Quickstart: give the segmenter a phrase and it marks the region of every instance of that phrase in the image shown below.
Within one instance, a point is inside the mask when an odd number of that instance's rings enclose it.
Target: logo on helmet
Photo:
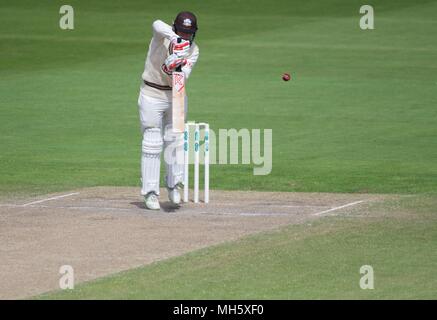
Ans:
[[[190,27],[192,26],[192,22],[191,19],[184,19],[183,24],[184,27]]]

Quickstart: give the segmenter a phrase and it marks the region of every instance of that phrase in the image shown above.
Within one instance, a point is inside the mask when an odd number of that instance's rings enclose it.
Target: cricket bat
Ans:
[[[172,123],[173,131],[179,133],[184,132],[185,122],[185,75],[182,71],[181,65],[172,73]]]

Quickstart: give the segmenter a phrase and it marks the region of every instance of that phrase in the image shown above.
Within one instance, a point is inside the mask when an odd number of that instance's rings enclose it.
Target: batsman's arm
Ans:
[[[197,46],[196,46],[192,53],[187,59],[187,63],[182,67],[182,71],[183,71],[185,75],[185,79],[188,79],[190,75],[192,70],[198,59],[199,55],[199,50]]]
[[[160,20],[157,20],[153,22],[152,26],[153,32],[153,36],[157,38],[166,38],[170,40],[171,40],[178,37],[174,31],[173,30],[171,26]]]

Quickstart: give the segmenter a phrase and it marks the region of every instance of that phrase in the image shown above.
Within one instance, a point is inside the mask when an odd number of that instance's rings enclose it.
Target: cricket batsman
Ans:
[[[142,136],[141,176],[142,184],[141,193],[144,197],[146,209],[159,210],[160,206],[158,199],[160,192],[159,188],[161,153],[167,146],[171,145],[182,150],[183,146],[183,133],[177,133],[172,131],[172,72],[180,66],[187,80],[199,56],[199,50],[194,41],[197,29],[197,18],[192,12],[179,12],[171,26],[160,20],[153,21],[153,36],[149,45],[138,101]],[[166,161],[166,183],[169,199],[172,203],[177,204],[181,202],[180,190],[183,186],[184,165],[175,161]]]

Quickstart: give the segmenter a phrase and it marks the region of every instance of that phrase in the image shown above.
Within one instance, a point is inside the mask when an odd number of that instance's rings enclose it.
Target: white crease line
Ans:
[[[266,203],[250,202],[244,203],[243,201],[239,203],[212,203],[208,205],[211,206],[219,207],[232,206],[238,206],[242,204],[263,207],[272,207],[293,208],[319,208],[330,207],[327,205],[290,205],[282,204]]]
[[[226,216],[271,216],[269,217],[278,216],[288,216],[297,215],[297,213],[283,213],[285,212],[276,213],[258,212],[260,213],[240,212],[233,212],[222,213],[212,212],[180,211],[176,210],[171,212],[160,211],[156,212],[149,212],[144,208],[127,208],[105,207],[81,206],[60,206],[38,205],[30,205],[26,208],[39,209],[67,209],[74,210],[91,210],[96,211],[100,210],[107,211],[134,212],[144,212],[148,214],[153,214],[160,213],[172,215],[203,215]],[[2,205],[8,207],[19,208],[24,207],[21,205]]]
[[[293,216],[300,215],[304,216],[305,215],[301,213],[291,212],[223,212],[219,213],[215,212],[194,212],[192,213],[209,215],[224,216]]]
[[[58,196],[44,199],[36,201],[35,201],[21,205],[23,207],[24,207],[40,203],[48,201],[54,200],[71,196],[80,194],[78,193],[80,192],[75,192],[77,193],[72,193]]]
[[[146,210],[143,208],[126,208],[104,207],[82,206],[51,206],[43,205],[37,206],[31,205],[45,201],[53,200],[77,194],[80,193],[74,193],[70,194],[41,200],[30,203],[23,205],[0,205],[6,207],[21,207],[38,208],[61,209],[86,210],[106,210],[113,211],[136,212],[143,212]],[[273,213],[261,212],[257,213],[245,212],[234,212],[236,213],[228,212],[224,213],[210,212],[189,212],[183,211],[179,212],[175,211],[176,212],[166,212],[171,215],[178,214],[184,215],[189,214],[200,214],[230,216],[290,216],[301,215],[298,213],[293,212],[287,213],[281,212]],[[317,216],[361,203],[365,202],[365,200],[361,200],[354,202],[350,203],[318,212],[312,214],[310,215]]]
[[[183,211],[179,211],[177,208],[176,211],[170,212],[160,211],[154,212],[150,212],[143,208],[127,208],[105,207],[81,206],[60,206],[38,205],[32,205],[27,208],[40,209],[61,209],[84,210],[92,210],[96,211],[101,210],[115,211],[134,212],[156,213],[175,214],[185,215],[190,214],[197,214],[216,215],[223,216],[227,215],[240,216],[286,216],[295,215],[295,213],[258,213],[239,212],[231,213],[233,212],[222,213],[212,212],[208,212],[200,211],[202,212],[190,211],[191,212]],[[21,207],[23,206],[17,205],[8,205],[11,207]]]
[[[358,201],[350,203],[340,206],[336,207],[326,210],[322,211],[312,214],[312,215],[316,216],[320,216],[320,215],[328,213],[334,211],[351,206],[361,203],[365,202],[365,200],[362,200]]]
[[[238,215],[245,216],[287,216],[298,215],[295,213],[237,213]]]
[[[63,209],[84,210],[100,210],[121,211],[132,211],[137,212],[141,210],[145,210],[146,209],[138,208],[125,208],[107,207],[103,207],[83,206],[31,206],[31,208],[38,208],[59,209]]]

